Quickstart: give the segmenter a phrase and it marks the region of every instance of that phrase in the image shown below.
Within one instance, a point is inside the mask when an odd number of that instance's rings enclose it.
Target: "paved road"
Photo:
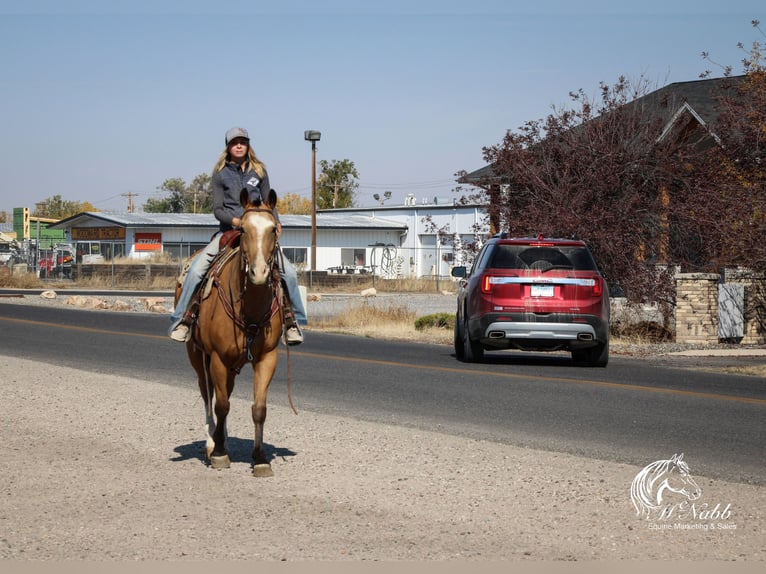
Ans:
[[[654,365],[650,361],[613,357],[606,369],[573,368],[568,357],[513,353],[492,357],[482,365],[465,365],[456,361],[449,346],[409,344],[310,332],[305,345],[291,349],[288,360],[297,409],[446,433],[636,465],[682,452],[695,461],[695,471],[702,475],[758,484],[766,482],[763,438],[766,434],[766,385],[758,378],[685,371]],[[0,353],[94,372],[125,375],[159,383],[185,386],[194,384],[183,348],[164,337],[167,319],[163,316],[0,305]],[[272,389],[271,401],[286,405],[287,355],[283,355]],[[249,392],[245,370],[234,394],[243,397]]]

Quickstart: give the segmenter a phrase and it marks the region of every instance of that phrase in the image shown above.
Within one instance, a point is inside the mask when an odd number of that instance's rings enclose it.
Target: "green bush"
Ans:
[[[415,330],[422,331],[430,328],[452,330],[454,327],[455,315],[450,313],[438,313],[429,315],[418,318],[415,322]]]

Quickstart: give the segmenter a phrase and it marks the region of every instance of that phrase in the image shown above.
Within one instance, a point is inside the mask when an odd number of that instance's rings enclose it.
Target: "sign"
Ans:
[[[71,236],[72,240],[116,240],[125,239],[125,228],[121,227],[80,227],[82,228],[73,227],[71,231]]]
[[[143,252],[148,251],[162,251],[162,233],[135,233],[135,251],[139,251]]]

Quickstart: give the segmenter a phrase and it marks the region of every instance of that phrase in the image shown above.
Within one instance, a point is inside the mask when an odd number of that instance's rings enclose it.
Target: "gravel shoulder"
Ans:
[[[229,429],[232,468],[213,471],[203,463],[203,406],[196,390],[159,385],[140,380],[57,367],[0,355],[0,388],[5,404],[0,418],[5,464],[0,467],[0,560],[27,561],[240,561],[365,561],[718,560],[761,561],[766,558],[766,488],[694,475],[704,494],[699,503],[730,505],[731,516],[692,521],[701,527],[660,529],[637,517],[630,498],[630,487],[639,467],[361,421],[302,410],[295,416],[289,408],[270,405],[265,437],[273,459],[274,478],[256,479],[249,474],[252,426],[245,370],[234,393]]]
[[[0,356],[0,389],[4,398],[2,428],[4,460],[0,473],[3,503],[0,509],[0,560],[96,560],[100,561],[233,560],[431,561],[436,560],[764,560],[766,488],[695,476],[707,502],[731,504],[731,518],[704,523],[735,525],[735,529],[658,531],[636,516],[629,497],[630,483],[641,469],[630,466],[300,411],[296,417],[288,408],[270,406],[265,438],[273,455],[274,478],[256,479],[250,475],[249,450],[251,443],[250,399],[234,394],[229,432],[233,463],[229,470],[210,470],[203,462],[202,404],[196,392],[132,379],[66,369]]]

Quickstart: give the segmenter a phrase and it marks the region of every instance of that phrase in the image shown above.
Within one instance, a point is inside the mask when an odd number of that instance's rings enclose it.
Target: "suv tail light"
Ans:
[[[598,278],[594,279],[594,284],[592,288],[592,294],[594,297],[598,297],[602,296],[603,292],[603,282]]]
[[[483,275],[482,278],[481,285],[481,289],[482,293],[490,293],[492,289],[491,283],[491,279],[492,279],[491,275]]]

